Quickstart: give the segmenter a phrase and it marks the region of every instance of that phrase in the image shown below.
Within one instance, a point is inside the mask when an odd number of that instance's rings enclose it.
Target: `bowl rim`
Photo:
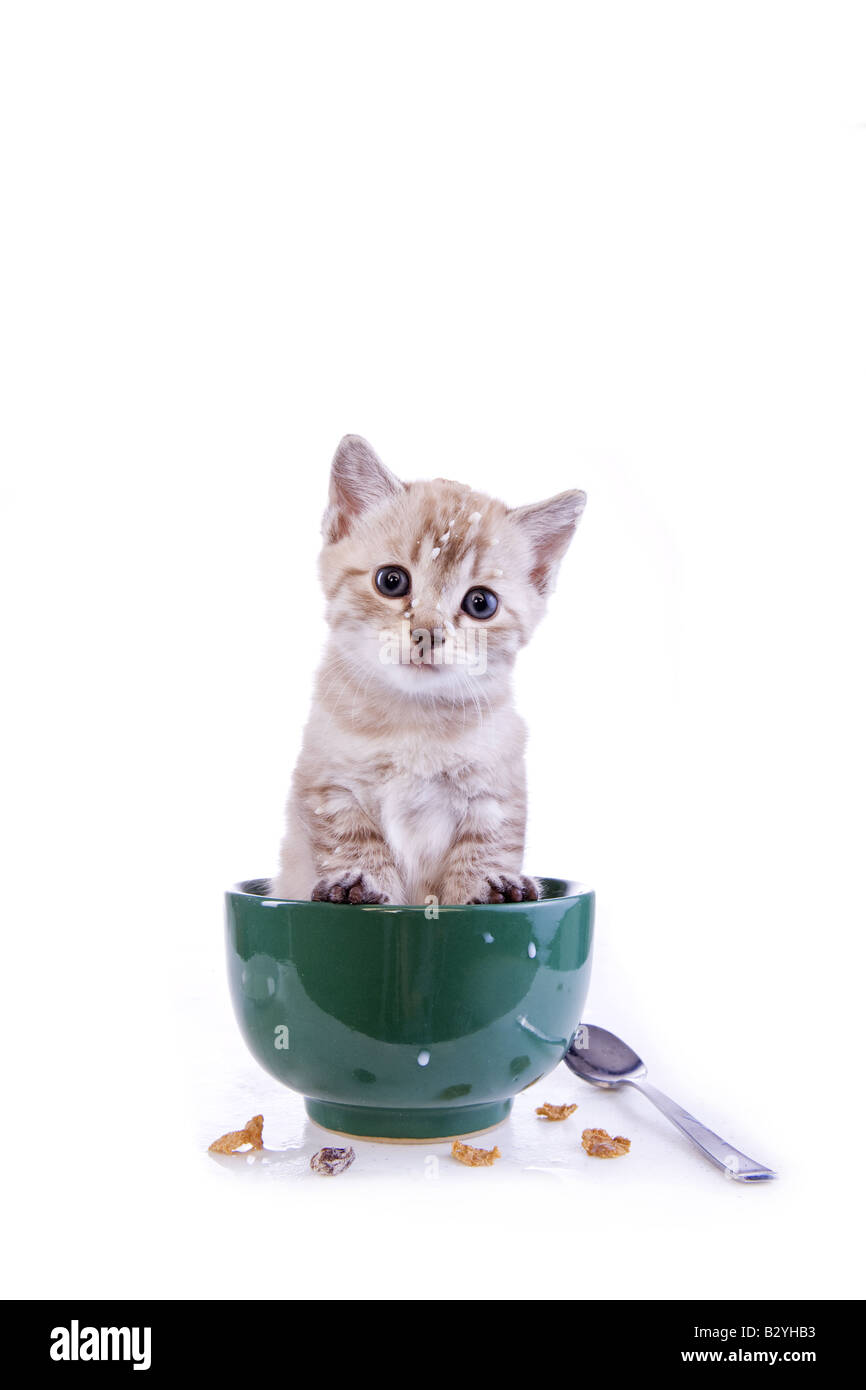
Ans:
[[[339,907],[341,911],[372,912],[378,914],[410,913],[427,914],[430,909],[429,905],[389,903],[371,904],[336,904],[324,901],[279,898],[270,894],[254,890],[252,885],[268,885],[268,879],[250,879],[239,881],[226,891],[226,898],[256,899],[263,907],[293,906],[316,909],[328,909]],[[594,895],[594,890],[579,881],[545,875],[535,875],[543,882],[563,885],[565,892],[528,901],[481,904],[437,904],[437,914],[496,909],[497,913],[504,910],[518,911],[537,910],[552,903],[564,904]]]

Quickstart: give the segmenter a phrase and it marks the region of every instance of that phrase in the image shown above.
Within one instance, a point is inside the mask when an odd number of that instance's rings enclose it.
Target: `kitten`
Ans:
[[[347,435],[333,459],[320,565],[331,630],[290,794],[280,867],[270,889],[276,897],[350,903],[483,903],[535,899],[539,885],[522,873],[526,812],[524,757],[525,727],[512,705],[511,674],[516,655],[538,623],[586,501],[584,492],[568,491],[540,504],[512,509],[457,482],[441,479],[404,484],[387,470],[364,439]]]

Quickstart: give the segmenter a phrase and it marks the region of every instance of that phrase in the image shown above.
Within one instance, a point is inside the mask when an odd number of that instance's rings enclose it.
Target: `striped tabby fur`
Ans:
[[[538,896],[537,883],[522,873],[526,812],[524,758],[525,728],[512,703],[511,675],[515,657],[537,625],[585,503],[584,493],[570,490],[537,505],[515,509],[445,478],[405,484],[390,474],[364,439],[346,435],[333,459],[320,565],[330,631],[287,807],[287,823],[279,870],[271,886],[274,896],[337,902],[450,903],[514,901]],[[411,578],[411,590],[401,599],[381,594],[374,577],[382,566],[400,566]],[[460,609],[468,590],[480,586],[495,593],[499,605],[490,619],[478,619]]]

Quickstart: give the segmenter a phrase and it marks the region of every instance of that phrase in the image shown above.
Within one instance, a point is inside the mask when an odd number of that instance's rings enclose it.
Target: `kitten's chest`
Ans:
[[[410,770],[396,770],[378,787],[378,811],[382,829],[395,857],[407,872],[427,868],[439,862],[453,841],[456,829],[466,812],[467,796],[446,775],[420,776]]]
[[[374,747],[360,738],[341,748],[341,780],[351,788],[360,805],[379,828],[401,872],[409,901],[421,901],[431,882],[438,881],[444,861],[457,836],[471,806],[481,803],[501,775],[502,729],[492,723],[464,739],[436,740],[419,728],[408,731],[404,739],[378,740]]]

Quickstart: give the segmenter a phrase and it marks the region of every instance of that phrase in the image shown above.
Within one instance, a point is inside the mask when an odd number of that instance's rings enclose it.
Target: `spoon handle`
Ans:
[[[626,1083],[632,1085],[648,1099],[715,1164],[725,1172],[727,1176],[738,1181],[752,1181],[772,1179],[777,1176],[774,1171],[743,1154],[708,1128],[666,1095],[648,1082],[630,1080]]]

